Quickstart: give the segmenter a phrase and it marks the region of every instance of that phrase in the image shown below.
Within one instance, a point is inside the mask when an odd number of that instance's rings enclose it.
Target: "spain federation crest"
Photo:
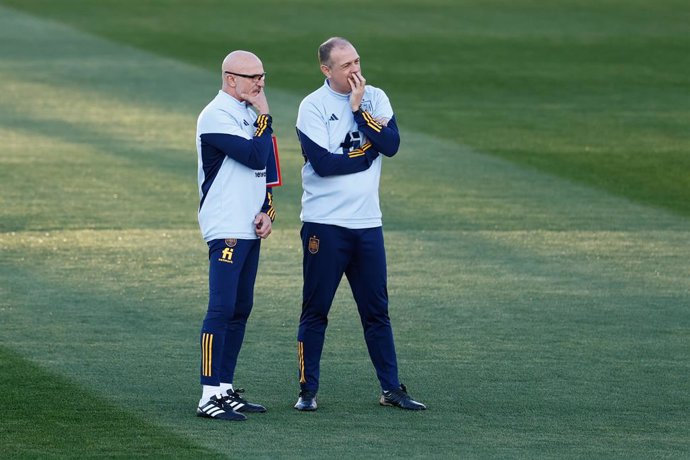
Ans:
[[[314,254],[318,253],[319,249],[319,240],[316,236],[312,236],[309,240],[308,247],[308,251],[312,254]]]

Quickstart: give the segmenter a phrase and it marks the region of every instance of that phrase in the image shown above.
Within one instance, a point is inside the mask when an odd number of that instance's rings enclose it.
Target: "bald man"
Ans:
[[[202,235],[209,248],[209,302],[200,337],[201,351],[200,379],[202,387],[202,395],[197,408],[197,415],[205,418],[242,421],[246,419],[245,413],[267,411],[262,405],[249,403],[239,394],[243,391],[233,385],[235,368],[245,332],[246,323],[253,305],[253,294],[258,265],[261,239],[269,237],[275,217],[271,188],[266,186],[266,167],[269,156],[273,153],[272,120],[264,90],[266,74],[260,59],[252,53],[245,51],[232,51],[222,62],[222,86],[216,97],[202,110],[197,122],[198,182],[200,200],[198,218]]]

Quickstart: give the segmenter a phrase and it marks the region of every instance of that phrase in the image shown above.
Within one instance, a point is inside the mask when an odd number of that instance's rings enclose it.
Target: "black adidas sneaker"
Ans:
[[[302,390],[299,395],[299,399],[295,405],[294,408],[300,411],[317,411],[316,393],[312,391],[308,390]]]
[[[205,403],[197,408],[197,416],[206,418],[241,421],[246,420],[246,416],[233,410],[230,406],[224,403],[223,398],[219,396],[213,396]]]
[[[414,400],[407,394],[406,386],[401,384],[401,388],[388,391],[384,391],[381,396],[379,401],[381,406],[393,406],[408,410],[426,410],[426,405]]]
[[[228,389],[227,395],[223,397],[223,402],[231,407],[234,411],[238,412],[255,413],[261,413],[266,412],[266,408],[263,405],[251,403],[242,398],[239,393],[243,393],[245,389],[238,389],[233,391]]]

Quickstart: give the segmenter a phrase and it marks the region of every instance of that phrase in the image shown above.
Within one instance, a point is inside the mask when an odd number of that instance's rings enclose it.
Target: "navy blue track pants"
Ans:
[[[201,330],[201,384],[217,386],[220,382],[229,383],[233,382],[235,368],[244,337],[246,323],[253,305],[253,294],[259,259],[261,240],[220,239],[209,241],[209,298],[208,309]]]
[[[392,330],[388,313],[387,270],[382,227],[363,229],[350,229],[337,226],[304,222],[301,231],[303,250],[303,302],[298,333],[298,353],[300,386],[303,390],[318,391],[320,362],[328,320],[327,316],[343,273],[347,277],[358,309],[368,351],[383,390],[398,389],[400,385]]]

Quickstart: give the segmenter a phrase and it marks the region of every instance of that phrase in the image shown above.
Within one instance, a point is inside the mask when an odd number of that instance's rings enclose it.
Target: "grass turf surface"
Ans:
[[[269,89],[280,88],[302,97],[320,84],[322,78],[315,65],[316,45],[333,34],[347,36],[356,44],[363,59],[363,69],[371,84],[383,86],[391,97],[401,125],[462,144],[617,194],[690,216],[690,167],[688,126],[690,122],[690,36],[687,32],[690,10],[683,0],[665,0],[651,3],[643,0],[570,1],[500,0],[467,1],[429,0],[422,6],[412,1],[370,2],[359,0],[324,5],[314,0],[283,2],[272,0],[256,6],[216,1],[157,0],[142,2],[63,0],[2,0],[6,4],[68,23],[86,31],[215,71],[229,48],[254,49],[262,58],[269,73]],[[238,16],[243,18],[241,28],[232,22]],[[294,117],[294,109],[284,115]]]
[[[538,82],[507,101],[509,76],[479,96],[492,96],[493,109],[466,113],[476,137],[458,131],[455,111],[421,134],[414,126],[472,93],[446,91],[450,98],[432,97],[445,81],[425,92],[412,90],[386,48],[413,38],[387,37],[377,50],[367,33],[372,22],[345,20],[372,74],[380,77],[402,119],[404,145],[400,155],[385,164],[382,191],[389,258],[391,306],[403,380],[431,409],[420,415],[378,408],[376,382],[367,357],[354,307],[344,285],[334,305],[323,364],[322,404],[317,414],[298,414],[290,408],[295,398],[295,337],[301,276],[298,241],[299,167],[301,162],[292,127],[299,97],[320,83],[311,52],[324,35],[340,33],[324,24],[298,34],[296,14],[273,24],[282,45],[306,53],[290,62],[274,39],[264,38],[256,46],[273,75],[268,87],[288,183],[275,194],[280,217],[275,234],[265,243],[254,311],[238,371],[238,381],[271,411],[242,424],[214,424],[191,416],[197,397],[197,335],[205,304],[205,250],[196,228],[194,119],[218,87],[215,69],[230,43],[247,48],[258,30],[250,27],[234,40],[206,36],[199,27],[202,18],[212,24],[211,6],[163,12],[164,3],[143,3],[108,11],[109,3],[67,3],[43,13],[115,40],[106,41],[5,8],[0,13],[0,107],[2,203],[2,366],[18,371],[2,381],[3,407],[17,408],[17,382],[57,381],[48,387],[63,395],[60,413],[78,437],[64,436],[61,423],[29,424],[19,410],[2,417],[1,454],[72,456],[83,454],[199,456],[208,452],[231,456],[239,450],[247,457],[342,457],[505,456],[683,457],[688,451],[688,329],[690,227],[684,213],[665,196],[683,164],[659,177],[649,167],[644,181],[667,191],[653,194],[658,207],[647,206],[484,154],[509,139],[527,152],[560,152],[563,171],[581,156],[571,143],[590,134],[575,111],[522,112],[520,121],[542,128],[544,119],[559,129],[534,131],[490,116],[512,106],[538,107],[548,89]],[[596,7],[581,3],[580,25],[543,28],[566,13],[522,3],[542,28],[524,29],[515,10],[490,14],[471,30],[525,39],[537,55],[544,50],[529,39],[550,33],[562,39],[587,33],[604,41],[628,33],[630,24],[654,24],[653,18],[670,19],[668,27],[638,27],[643,37],[670,36],[670,50],[650,38],[661,62],[675,50],[673,4],[665,2],[642,13],[630,6],[604,34],[595,27],[610,2]],[[660,150],[688,153],[680,126],[687,117],[686,102],[672,86],[655,80],[619,94],[620,105],[633,104],[653,89],[662,112],[647,112],[652,131],[669,133],[650,139]],[[454,68],[439,35],[461,32],[417,24],[408,30],[439,52],[428,54],[427,71],[443,74]],[[600,108],[602,120],[619,113],[618,108],[574,92],[562,103]],[[602,125],[603,152],[596,163],[606,165],[625,136]],[[511,62],[477,61],[472,69],[497,77]],[[80,430],[93,416],[113,419],[112,436],[102,436],[99,426]],[[441,17],[450,24],[458,9],[436,3],[423,14]],[[560,68],[553,62],[547,68],[523,69],[526,80]],[[75,394],[100,402],[95,409],[82,411]],[[121,46],[121,40],[169,57],[162,58]],[[617,75],[600,72],[595,75],[606,88]],[[566,68],[553,81],[579,80]],[[35,436],[50,440],[33,449],[27,442]],[[397,19],[414,17],[403,5]],[[626,171],[642,163],[634,154]],[[47,6],[31,1],[24,8]],[[476,76],[476,86],[490,81]]]

